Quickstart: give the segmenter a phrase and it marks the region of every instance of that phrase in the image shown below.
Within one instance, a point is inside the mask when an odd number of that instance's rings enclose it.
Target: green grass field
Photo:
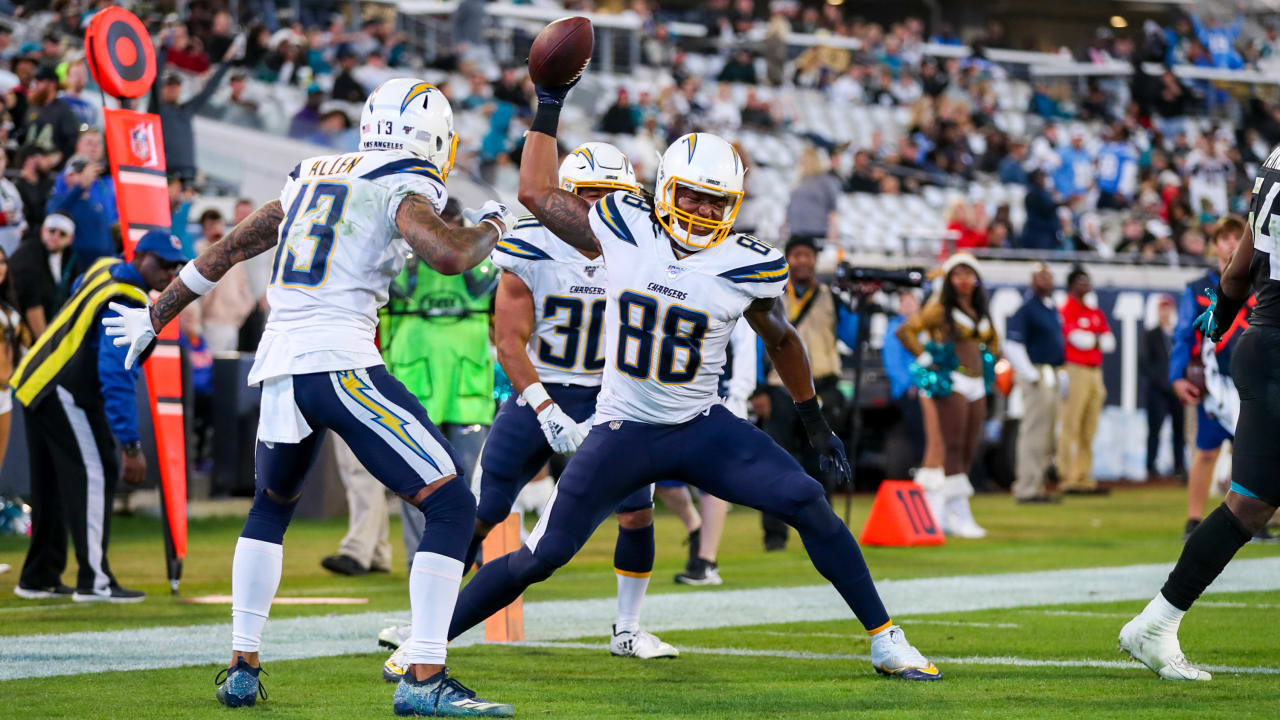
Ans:
[[[491,699],[515,703],[518,717],[789,718],[869,716],[1143,718],[1274,716],[1280,694],[1280,670],[1280,652],[1274,633],[1280,591],[1208,594],[1183,625],[1183,646],[1195,662],[1252,669],[1248,672],[1218,672],[1208,684],[1176,685],[1124,664],[1114,645],[1118,628],[1144,604],[1140,600],[914,615],[910,607],[890,607],[916,646],[939,663],[946,677],[942,683],[916,684],[878,678],[864,659],[870,645],[856,620],[846,620],[665,631],[661,636],[684,650],[679,660],[642,662],[608,657],[603,627],[583,626],[581,638],[544,647],[473,646],[456,648],[449,657],[457,677]],[[1007,496],[977,497],[974,513],[992,533],[985,541],[951,541],[941,548],[864,548],[877,580],[1169,563],[1179,552],[1184,493],[1176,489],[1142,489],[1044,507],[1015,506]],[[60,601],[25,602],[10,594],[26,547],[21,538],[0,537],[0,561],[16,568],[0,577],[0,635],[7,636],[229,623],[227,605],[187,605],[168,595],[157,519],[117,517],[110,560],[121,582],[150,591],[147,602],[130,606],[79,606]],[[107,673],[67,660],[73,675],[0,681],[6,710],[24,717],[106,717],[153,718],[221,717],[226,711],[214,702],[212,676],[226,658],[216,655],[205,665]],[[377,677],[383,658],[370,636],[368,654],[272,662],[270,647],[263,647],[270,700],[244,714],[306,718],[390,716],[390,688]],[[345,528],[340,521],[296,522],[288,534],[281,596],[339,595],[370,598],[367,605],[336,608],[276,606],[271,619],[303,616],[379,611],[391,616],[407,616],[405,576],[397,546],[397,572],[347,580],[321,570],[318,559],[333,551]],[[676,587],[669,578],[683,565],[682,528],[666,514],[658,520],[658,557],[650,595],[820,584],[796,538],[785,553],[761,553],[758,514],[738,509],[731,514],[720,563],[727,584],[718,590]],[[229,594],[229,570],[239,520],[193,521],[182,595]],[[573,563],[526,595],[526,602],[613,597],[612,528],[606,523]],[[1280,547],[1250,545],[1239,554],[1243,558],[1280,557]],[[871,498],[858,497],[852,510],[856,530],[866,516]],[[7,657],[0,636],[0,665],[24,660]]]

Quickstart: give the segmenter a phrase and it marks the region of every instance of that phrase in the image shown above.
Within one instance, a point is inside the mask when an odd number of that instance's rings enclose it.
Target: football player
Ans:
[[[1119,632],[1119,646],[1165,680],[1209,681],[1212,675],[1189,662],[1181,650],[1177,632],[1184,615],[1242,547],[1267,525],[1280,504],[1280,447],[1271,432],[1280,424],[1280,261],[1275,241],[1280,225],[1275,219],[1280,211],[1275,199],[1280,190],[1280,148],[1275,148],[1261,167],[1254,185],[1247,227],[1220,279],[1209,306],[1194,323],[1210,343],[1217,343],[1236,326],[1242,306],[1256,293],[1248,327],[1241,335],[1231,354],[1231,376],[1239,395],[1239,412],[1235,425],[1231,487],[1223,502],[1190,533],[1177,562],[1159,593]]]
[[[780,252],[749,236],[731,233],[743,199],[745,167],[731,144],[713,134],[695,133],[679,138],[663,153],[652,200],[621,190],[592,203],[556,186],[556,135],[560,108],[570,88],[538,89],[539,104],[522,156],[519,199],[557,238],[584,252],[599,252],[608,268],[605,365],[592,428],[561,477],[555,493],[523,548],[485,563],[460,595],[449,634],[452,638],[475,625],[568,562],[620,500],[657,479],[681,479],[727,501],[773,512],[797,529],[816,568],[833,584],[870,634],[872,662],[878,672],[916,680],[937,680],[942,674],[910,644],[884,608],[856,542],[825,500],[823,486],[760,430],[726,410],[716,391],[728,336],[742,315],[757,333],[795,401],[810,443],[820,452],[822,469],[847,479],[850,472],[842,442],[831,432],[820,411],[802,342],[777,302],[789,272]]]
[[[604,368],[603,327],[606,302],[606,274],[599,252],[580,251],[556,239],[534,216],[520,217],[511,233],[500,240],[491,258],[503,271],[497,292],[494,317],[497,358],[517,392],[496,414],[481,456],[481,487],[474,534],[463,566],[470,568],[489,532],[507,517],[521,488],[533,479],[554,453],[573,454],[586,436]],[[640,609],[651,575],[655,555],[652,486],[641,487],[616,506],[619,528],[614,557],[619,607],[610,645],[611,654],[645,659],[678,656],[678,650],[638,627]],[[590,203],[616,190],[639,190],[630,160],[619,149],[607,143],[589,142],[571,151],[559,166],[559,186]],[[399,647],[384,664],[383,677],[390,681],[403,673],[403,652]]]
[[[253,705],[262,692],[259,680],[260,637],[281,578],[283,536],[296,507],[304,475],[319,451],[326,428],[337,433],[375,477],[423,512],[426,528],[409,576],[412,629],[406,652],[410,667],[394,693],[393,709],[398,715],[512,717],[512,706],[484,701],[447,674],[445,636],[462,576],[463,559],[474,528],[475,500],[448,445],[413,394],[387,373],[374,342],[377,308],[387,302],[389,286],[411,250],[437,271],[454,275],[479,264],[515,222],[504,206],[491,201],[481,208],[483,221],[473,228],[449,227],[439,216],[447,200],[445,185],[457,145],[449,102],[436,86],[406,77],[385,82],[369,95],[362,112],[359,152],[308,158],[290,172],[279,199],[267,203],[187,266],[149,309],[113,306],[121,315],[103,318],[117,345],[128,344],[127,366],[186,305],[211,289],[232,265],[277,247],[267,298],[272,309],[248,381],[262,384],[254,501],[234,553],[232,576],[232,648],[230,666],[218,674],[217,700],[230,707]]]

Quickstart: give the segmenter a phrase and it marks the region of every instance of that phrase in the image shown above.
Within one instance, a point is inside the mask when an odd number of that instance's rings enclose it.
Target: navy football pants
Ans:
[[[758,429],[717,404],[691,421],[676,425],[659,425],[630,422],[606,422],[595,425],[561,477],[547,508],[523,548],[484,565],[460,594],[449,636],[454,638],[518,597],[529,585],[545,579],[575,556],[597,527],[627,495],[659,479],[676,478],[727,501],[774,513],[797,530],[816,568],[835,586],[867,629],[877,629],[890,622],[852,534],[827,504],[822,484],[805,474],[797,462]]]

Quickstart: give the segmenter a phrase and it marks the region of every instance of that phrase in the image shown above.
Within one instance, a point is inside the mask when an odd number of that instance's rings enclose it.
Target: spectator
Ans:
[[[25,220],[26,229],[23,240],[36,239],[46,214],[46,205],[51,194],[54,180],[50,173],[57,155],[46,152],[35,145],[23,145],[15,156],[15,161],[19,174],[14,184],[21,198]]]
[[[200,300],[204,339],[211,352],[234,352],[241,346],[239,341],[241,328],[259,303],[250,283],[247,267],[234,266],[217,286]],[[224,235],[224,223],[221,215],[215,210],[206,210],[201,217],[201,224],[205,231],[205,240],[211,245],[221,241]]]
[[[1026,185],[1028,176],[1024,166],[1027,156],[1027,144],[1021,140],[1014,140],[1009,143],[1009,153],[999,161],[997,173],[1000,182],[1007,184]]]
[[[7,165],[7,154],[0,150],[0,248],[7,256],[11,256],[17,249],[26,230],[26,218],[22,195],[14,183],[4,176],[4,171]]]
[[[613,105],[608,108],[601,121],[601,131],[605,133],[634,135],[637,128],[637,122],[630,102],[628,93],[625,88],[620,88],[617,92],[617,97]]]
[[[55,182],[46,208],[48,212],[62,211],[74,218],[76,230],[74,248],[84,262],[89,263],[99,257],[115,254],[116,248],[110,229],[119,221],[114,183],[106,167],[103,136],[97,130],[85,130],[75,145],[75,153]]]
[[[355,132],[350,119],[345,112],[339,109],[333,109],[326,112],[321,116],[317,132],[307,139],[311,142],[345,152],[353,152],[358,149],[359,141],[359,135]]]
[[[715,79],[719,82],[748,84],[753,86],[757,84],[757,76],[753,59],[748,51],[740,49],[736,51],[723,67]]]
[[[1202,21],[1196,12],[1189,15],[1197,37],[1208,50],[1213,66],[1218,68],[1239,69],[1243,67],[1243,61],[1235,46],[1238,37],[1241,31],[1243,18],[1239,13],[1230,25],[1222,25],[1216,17],[1210,17]]]
[[[1059,224],[1057,217],[1057,204],[1046,186],[1048,181],[1046,175],[1039,169],[1029,175],[1025,199],[1026,219],[1023,228],[1020,247],[1027,249],[1043,250],[1060,249],[1061,244],[1058,238]]]
[[[100,102],[90,96],[86,96],[84,92],[88,84],[88,71],[84,62],[79,61],[69,64],[66,70],[66,89],[59,97],[70,106],[80,122],[81,127],[96,128],[102,127],[103,120]]]
[[[493,98],[511,104],[518,110],[528,110],[532,101],[532,97],[525,87],[524,81],[526,77],[517,67],[504,67],[498,80],[493,87]]]
[[[353,72],[358,62],[358,56],[350,49],[345,46],[339,49],[337,56],[341,70],[335,78],[332,89],[332,95],[334,99],[354,103],[363,103],[369,93],[360,82],[356,80]]]
[[[946,215],[947,230],[952,234],[955,249],[967,249],[987,247],[988,239],[986,230],[987,220],[985,207],[980,203],[971,204],[962,198],[956,198],[949,206]]]
[[[719,85],[715,99],[712,103],[705,117],[705,126],[713,130],[722,133],[730,133],[738,129],[742,123],[742,114],[737,104],[733,100],[731,87],[727,85]]]
[[[1146,381],[1146,409],[1148,430],[1146,463],[1148,478],[1159,478],[1156,463],[1160,440],[1160,433],[1166,418],[1171,419],[1174,456],[1174,474],[1180,478],[1186,476],[1183,407],[1179,402],[1169,377],[1169,371],[1174,325],[1176,320],[1175,303],[1171,296],[1162,293],[1158,301],[1158,320],[1156,326],[1147,329],[1143,336],[1139,366],[1141,375]]]
[[[124,360],[128,347],[113,343],[101,321],[111,302],[144,308],[149,292],[163,290],[174,279],[183,262],[177,242],[162,231],[150,231],[138,242],[132,262],[115,259],[97,265],[78,282],[73,296],[18,367],[12,380],[16,397],[23,406],[30,464],[32,516],[31,543],[15,593],[26,600],[74,593],[73,599],[84,601],[140,602],[146,594],[119,586],[107,562],[112,495],[119,479],[136,488],[145,480],[146,470],[138,424],[136,383],[141,364],[126,370]],[[60,577],[65,569],[67,529],[71,529],[79,571],[74,591],[61,585]]]
[[[160,115],[167,168],[170,174],[175,174],[182,179],[184,186],[190,185],[196,177],[196,156],[193,123],[194,116],[208,103],[231,66],[237,48],[233,45],[222,62],[198,93],[185,102],[181,102],[182,81],[177,75],[169,74],[163,80],[152,85],[149,101],[149,111]],[[167,48],[159,52],[158,71],[163,70],[166,62]]]
[[[1065,201],[1075,196],[1088,193],[1094,184],[1094,161],[1092,155],[1084,146],[1084,133],[1083,128],[1072,129],[1069,146],[1059,151],[1060,162],[1054,176],[1055,189]]]
[[[236,71],[230,75],[229,82],[230,93],[226,104],[216,108],[211,108],[210,115],[229,123],[259,130],[263,129],[264,123],[259,107],[259,102],[251,96],[246,76],[242,71]]]
[[[195,75],[204,74],[211,66],[210,57],[204,50],[203,42],[200,38],[190,36],[186,24],[176,23],[165,31],[161,31],[160,40],[161,44],[167,51],[167,57],[163,62]]]
[[[901,426],[906,436],[909,452],[906,462],[895,461],[892,456],[888,459],[886,469],[891,477],[908,477],[910,469],[920,467],[925,449],[924,423],[918,390],[912,383],[910,365],[914,359],[896,335],[897,330],[905,320],[920,310],[920,301],[914,293],[908,290],[901,290],[898,294],[898,311],[889,318],[884,332],[881,352],[882,364],[890,384],[890,395],[901,416]]]
[[[307,96],[304,106],[297,111],[291,119],[287,134],[291,138],[302,140],[310,138],[320,132],[320,108],[326,98],[323,91],[317,84],[312,84],[307,90]]]
[[[846,402],[837,385],[842,364],[838,341],[852,348],[858,343],[858,318],[816,275],[817,248],[812,236],[793,236],[786,244],[786,258],[790,268],[787,290],[783,296],[783,305],[808,351],[815,387],[822,404],[823,413],[838,435],[843,431]],[[807,443],[802,424],[776,370],[771,370],[767,377],[767,400],[759,400],[756,408],[766,410],[760,416],[761,426],[779,445],[795,457],[810,475],[824,483],[828,495],[835,490],[830,478],[817,466],[817,457]],[[772,551],[785,549],[788,533],[786,524],[778,517],[765,513],[762,517],[765,550]]]
[[[804,242],[815,247],[827,240],[835,241],[838,237],[838,207],[841,191],[839,179],[832,173],[821,151],[808,145],[802,152],[799,161],[799,179],[790,196],[787,212],[788,246],[793,242]]]
[[[870,154],[864,150],[858,150],[854,155],[852,172],[845,186],[846,192],[879,193],[879,183],[873,175],[870,159]]]
[[[305,74],[301,69],[307,67],[300,48],[303,38],[289,28],[283,28],[272,34],[269,44],[270,51],[264,56],[254,69],[254,74],[257,79],[267,83],[287,85],[298,85],[310,71],[308,67]]]
[[[1086,304],[1086,297],[1092,290],[1090,277],[1083,268],[1077,267],[1069,274],[1067,283],[1068,297],[1061,309],[1062,322],[1066,344],[1065,352],[1067,383],[1066,399],[1060,418],[1060,435],[1056,463],[1062,491],[1067,494],[1104,495],[1110,491],[1099,486],[1093,477],[1092,462],[1092,447],[1097,425],[1106,397],[1101,368],[1103,355],[1115,350],[1115,340],[1104,314],[1095,307]]]
[[[24,143],[36,145],[47,152],[60,152],[57,162],[58,168],[74,152],[81,125],[79,118],[69,104],[58,97],[59,79],[56,70],[51,66],[43,66],[36,72],[33,85],[27,95],[26,115],[22,120],[22,126],[25,130]]]
[[[0,249],[0,467],[3,467],[9,436],[12,407],[12,393],[9,382],[15,368],[25,349],[30,347],[33,341],[30,331],[23,320],[16,300],[16,279],[10,267],[8,254]]]
[[[45,216],[40,235],[40,242],[23,243],[11,258],[10,269],[16,279],[16,301],[23,318],[35,337],[42,335],[49,320],[55,316],[70,295],[73,281],[87,268],[71,245],[75,232],[75,224],[71,217],[61,212],[54,212]]]
[[[1099,194],[1097,205],[1099,209],[1122,209],[1127,207],[1131,202],[1137,187],[1139,156],[1129,141],[1129,131],[1123,124],[1115,123],[1110,132],[1110,140],[1100,149],[1097,157],[1098,185]]]
[[[190,212],[195,191],[183,189],[181,179],[175,175],[169,175],[168,180],[168,196],[171,219],[170,233],[179,239],[184,255],[192,259],[197,255],[194,241],[188,229],[190,222]]]
[[[1021,306],[1007,322],[1004,355],[1014,367],[1016,384],[1020,389],[1024,408],[1018,431],[1016,455],[1016,478],[1011,492],[1018,503],[1056,502],[1058,498],[1046,491],[1046,476],[1054,454],[1054,438],[1060,392],[1059,374],[1064,361],[1064,337],[1059,314],[1052,301],[1053,277],[1047,265],[1041,262],[1036,264],[1031,277],[1031,286]]]
[[[235,40],[236,36],[232,29],[232,18],[230,13],[224,10],[218,10],[213,17],[206,46],[207,53],[206,60],[210,57],[222,58],[226,56]]]

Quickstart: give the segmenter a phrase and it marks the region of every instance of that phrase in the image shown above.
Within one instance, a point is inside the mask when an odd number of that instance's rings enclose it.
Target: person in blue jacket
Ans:
[[[1178,320],[1174,330],[1169,366],[1169,378],[1180,401],[1187,406],[1196,406],[1198,422],[1192,461],[1188,476],[1188,513],[1184,531],[1184,540],[1202,521],[1214,470],[1222,443],[1233,439],[1240,404],[1239,396],[1230,374],[1231,351],[1248,324],[1248,313],[1255,301],[1252,297],[1241,309],[1232,327],[1224,331],[1222,341],[1215,345],[1206,341],[1192,323],[1209,305],[1210,301],[1204,292],[1218,287],[1221,271],[1225,268],[1245,230],[1245,222],[1237,216],[1226,216],[1215,226],[1210,242],[1217,261],[1217,270],[1212,269],[1186,285],[1178,306]],[[1258,540],[1271,539],[1265,527],[1259,534]]]
[[[77,142],[75,155],[67,162],[66,166],[55,182],[46,207],[47,213],[64,212],[74,220],[76,231],[71,247],[83,261],[90,263],[98,258],[116,254],[116,249],[110,230],[118,221],[118,214],[115,187],[105,159],[103,135],[97,130],[90,129],[82,132]]]
[[[14,395],[23,408],[30,463],[32,519],[31,544],[14,594],[26,600],[69,596],[80,602],[140,602],[146,593],[121,586],[112,573],[107,558],[113,492],[119,479],[134,487],[144,482],[146,470],[138,424],[136,385],[140,365],[125,371],[126,346],[116,344],[101,323],[102,315],[123,305],[146,306],[149,291],[167,288],[185,261],[179,240],[162,231],[151,231],[140,240],[130,263],[112,255],[98,260],[75,283],[73,294],[22,360],[11,378]],[[79,571],[74,588],[62,584],[61,576],[66,567],[68,531],[73,541]]]
[[[910,365],[915,359],[898,338],[896,332],[904,321],[920,309],[920,299],[911,291],[901,291],[898,296],[898,312],[888,319],[881,350],[881,357],[884,370],[889,380],[891,399],[901,414],[903,426],[911,453],[910,467],[921,467],[926,447],[926,439],[923,412],[917,389],[912,380]],[[891,477],[907,477],[893,473],[895,468],[890,468]]]

